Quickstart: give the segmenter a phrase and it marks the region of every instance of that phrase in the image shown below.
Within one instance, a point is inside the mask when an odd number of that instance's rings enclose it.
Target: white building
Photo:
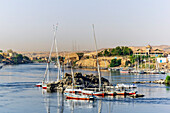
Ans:
[[[166,63],[167,62],[167,58],[157,58],[157,62],[160,63]]]
[[[167,60],[168,58],[168,62],[170,62],[170,55],[168,55]]]

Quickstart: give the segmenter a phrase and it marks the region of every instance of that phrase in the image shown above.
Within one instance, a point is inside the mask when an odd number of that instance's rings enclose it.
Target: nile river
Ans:
[[[146,95],[144,98],[137,98],[135,99],[128,97],[121,96],[101,98],[95,101],[90,102],[88,101],[80,101],[66,100],[64,96],[60,93],[48,93],[40,88],[35,87],[35,84],[42,81],[46,66],[45,64],[24,64],[26,65],[7,66],[3,67],[0,71],[0,113],[71,113],[69,112],[76,113],[134,113],[165,113],[170,111],[170,87],[168,86],[157,84],[139,84],[137,89],[139,93]],[[118,73],[111,73],[106,71],[102,72],[102,76],[108,79],[111,74],[111,80],[113,84],[122,83],[129,83],[135,81],[147,81],[152,80],[165,79],[166,75],[121,75]],[[90,73],[96,74],[96,71],[92,70],[74,70],[74,72],[81,72],[84,74],[92,74]],[[53,67],[51,70],[51,79],[54,80],[56,79],[57,71],[58,70]],[[69,68],[66,72],[70,72]]]

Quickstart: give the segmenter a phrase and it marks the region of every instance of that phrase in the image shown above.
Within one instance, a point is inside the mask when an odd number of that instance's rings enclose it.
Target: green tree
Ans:
[[[110,56],[110,52],[106,49],[104,51],[104,56]]]
[[[75,53],[78,55],[79,59],[80,60],[84,55],[84,53]]]
[[[126,47],[122,46],[121,51],[122,49],[122,55],[132,55],[133,53],[133,51],[129,48],[125,46]]]
[[[132,63],[128,60],[125,62],[125,66],[127,66]]]
[[[168,75],[167,74],[165,81],[166,84],[170,84],[170,76]]]
[[[115,51],[116,51],[114,47],[111,51],[111,55],[114,56],[116,55]]]
[[[99,58],[100,57],[103,56],[103,51],[102,51],[98,53]]]
[[[23,58],[22,54],[17,54],[15,58],[14,56],[12,59],[14,63],[14,64],[18,64],[22,63],[23,59]]]
[[[110,67],[115,67],[121,65],[121,59],[116,60],[118,59],[112,59],[110,65]]]
[[[0,59],[3,59],[4,57],[4,56],[0,54]]]
[[[23,59],[26,60],[30,60],[29,57],[25,56],[23,56]]]
[[[121,50],[120,46],[119,46],[115,48],[115,54],[118,55],[122,55],[122,48]]]

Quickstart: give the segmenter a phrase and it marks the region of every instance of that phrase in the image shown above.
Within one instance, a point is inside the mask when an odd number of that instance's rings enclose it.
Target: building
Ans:
[[[134,55],[144,55],[145,56],[150,55],[152,57],[164,56],[165,55],[165,51],[157,49],[154,49],[149,45],[144,48],[146,49],[138,49],[134,51]]]
[[[170,61],[170,53],[167,58],[168,60],[169,63]]]
[[[157,58],[157,62],[160,63],[167,63],[167,58]]]

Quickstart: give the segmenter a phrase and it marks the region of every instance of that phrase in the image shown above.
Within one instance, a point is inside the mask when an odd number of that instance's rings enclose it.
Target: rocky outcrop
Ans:
[[[86,75],[82,75],[82,73],[75,73],[74,76],[74,83],[75,87],[77,85],[81,85],[85,87],[86,88],[92,88],[99,87],[99,77],[92,74],[90,75],[84,74]],[[72,75],[67,73],[66,73],[63,78],[63,79],[55,83],[51,83],[46,86],[51,90],[58,89],[64,89],[69,86],[72,86]],[[101,83],[102,87],[109,86],[107,85],[111,85],[108,80],[103,77],[101,77]]]

